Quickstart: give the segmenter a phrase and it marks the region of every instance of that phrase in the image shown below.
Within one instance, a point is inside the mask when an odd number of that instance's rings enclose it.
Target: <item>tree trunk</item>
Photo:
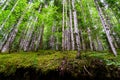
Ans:
[[[56,50],[59,50],[59,39],[57,35],[56,38]],[[58,26],[57,28],[57,33],[58,31]]]
[[[26,11],[24,11],[18,22],[15,26],[15,27],[11,33],[11,34],[8,39],[6,43],[2,49],[2,52],[6,52],[10,50],[9,49],[13,42],[17,34],[19,25],[20,25],[25,15]],[[31,6],[29,6],[24,10],[30,9]]]
[[[103,51],[103,48],[102,43],[99,39],[97,35],[97,42],[98,46],[97,50],[99,51]]]
[[[91,31],[88,27],[87,29],[88,31],[88,35],[90,46],[91,51],[93,51],[93,48],[91,35]]]
[[[72,16],[71,5],[71,1],[69,0],[69,11],[70,23],[70,30],[71,38],[72,50],[75,50],[75,45],[73,33],[73,29]]]
[[[74,23],[74,31],[76,39],[77,49],[78,50],[77,57],[80,57],[80,38],[78,28],[77,15],[77,13],[75,7],[75,0],[72,0],[72,5],[73,11]]]
[[[2,30],[5,24],[11,15],[17,5],[20,0],[17,0],[15,4],[11,10],[9,14],[0,27],[0,32]]]
[[[65,31],[64,27],[65,23],[64,25],[65,19],[65,14],[64,16],[65,12],[65,0],[63,0],[63,18],[62,31],[62,50],[66,49],[64,48],[65,44],[65,37],[64,33]]]
[[[39,51],[38,50],[40,46],[41,39],[43,34],[44,28],[43,24],[40,28],[39,35],[37,40],[35,44],[36,44],[35,51]]]
[[[31,38],[32,38],[35,27],[36,23],[38,20],[38,16],[36,16],[34,20],[33,18],[33,22],[32,22],[30,27],[31,27],[28,32],[26,36],[25,44],[24,47],[24,51],[28,51],[29,50],[29,46],[31,42]],[[40,12],[42,5],[41,4],[38,11],[40,14]]]
[[[7,7],[10,1],[11,0],[7,0],[4,6],[2,7],[2,11]]]
[[[11,28],[10,32],[4,36],[6,37],[3,38],[3,40],[1,40],[0,47],[0,52],[1,52],[3,48],[6,44],[8,40],[11,35],[11,34],[13,31],[15,27],[15,25],[13,25],[13,28]]]
[[[82,50],[86,50],[86,47],[84,39],[82,32],[82,30],[80,30],[81,42],[82,42],[81,46],[82,44]]]
[[[115,48],[112,42],[112,39],[110,35],[110,30],[104,18],[103,12],[102,11],[99,5],[97,0],[94,0],[94,1],[96,5],[97,10],[98,10],[101,21],[104,28],[104,30],[106,34],[110,47],[114,55],[117,56],[117,53]]]
[[[55,30],[55,26],[52,26],[52,36],[51,34],[49,45],[50,43],[50,48],[53,50],[55,50],[55,38],[54,34]]]
[[[68,27],[66,31],[67,43],[67,50],[70,50],[70,29]]]
[[[93,50],[96,51],[97,51],[97,49],[96,40],[92,41],[93,46]]]

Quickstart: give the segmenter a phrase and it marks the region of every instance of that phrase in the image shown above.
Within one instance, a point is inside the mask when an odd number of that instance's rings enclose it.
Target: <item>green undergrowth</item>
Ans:
[[[39,69],[43,71],[44,72],[49,71],[47,70],[52,70],[57,69],[59,65],[60,65],[63,58],[66,57],[69,59],[71,59],[75,58],[75,55],[76,51],[68,51],[70,52],[66,51],[62,52],[63,51],[55,51],[49,50],[47,51],[41,50],[38,52],[23,52],[13,53],[9,54],[5,53],[0,54],[0,72],[3,72],[9,74],[13,73],[17,70],[15,69],[22,68],[27,68],[31,67],[32,68],[36,68],[36,70],[40,70]]]
[[[75,59],[76,55],[77,52],[75,51],[61,51],[45,50],[41,50],[37,52],[20,52],[8,54],[6,53],[1,53],[0,56],[0,73],[5,73],[9,75],[10,74],[15,73],[16,70],[20,68],[35,68],[37,70],[41,70],[42,72],[46,72],[50,70],[54,70],[59,68],[60,67],[63,60],[63,59],[67,59],[66,60],[69,67],[69,64],[76,68],[76,66],[78,70],[79,69],[85,65],[85,66],[89,66],[90,64],[91,59],[96,59],[94,58],[101,59],[107,64],[105,65],[111,65],[120,66],[120,54],[119,52],[117,57],[114,57],[114,55],[108,52],[90,52],[92,51],[81,52],[81,59]],[[67,66],[68,65],[64,66],[67,67]],[[80,66],[77,65],[79,64]]]
[[[115,67],[120,67],[120,50],[118,50],[117,53],[117,57],[114,56],[113,53],[107,52],[101,52],[103,53],[99,52],[95,53],[97,52],[90,52],[92,53],[87,56],[91,57],[103,60],[105,63],[105,64],[109,66],[110,65],[117,66]]]

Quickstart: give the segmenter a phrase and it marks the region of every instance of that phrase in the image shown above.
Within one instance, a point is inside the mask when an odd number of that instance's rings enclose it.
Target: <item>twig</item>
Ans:
[[[93,76],[87,69],[84,65],[84,70],[91,76]]]

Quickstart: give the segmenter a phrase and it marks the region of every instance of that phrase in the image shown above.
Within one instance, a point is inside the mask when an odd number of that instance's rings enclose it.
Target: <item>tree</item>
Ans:
[[[74,33],[76,38],[77,50],[78,50],[77,57],[80,57],[80,38],[79,34],[78,27],[77,14],[75,7],[75,2],[76,1],[72,0],[72,7],[73,11],[74,23]]]
[[[96,5],[96,7],[99,13],[102,24],[107,37],[110,47],[115,56],[117,56],[117,53],[115,48],[112,42],[112,39],[110,35],[110,30],[105,20],[102,10],[99,5],[97,0],[94,0]]]

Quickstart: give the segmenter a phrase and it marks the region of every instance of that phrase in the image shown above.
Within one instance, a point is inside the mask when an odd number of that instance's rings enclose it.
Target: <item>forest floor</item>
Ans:
[[[59,51],[45,50],[41,50],[38,52],[18,52],[9,54],[5,53],[1,53],[0,56],[0,80],[97,80],[95,79],[99,80],[103,79],[104,80],[109,79],[111,80],[116,79],[120,79],[120,51],[117,52],[119,52],[117,57],[113,57],[115,56],[111,53],[107,52],[102,52],[86,51],[81,52],[81,58],[79,59],[75,59],[77,51]]]

